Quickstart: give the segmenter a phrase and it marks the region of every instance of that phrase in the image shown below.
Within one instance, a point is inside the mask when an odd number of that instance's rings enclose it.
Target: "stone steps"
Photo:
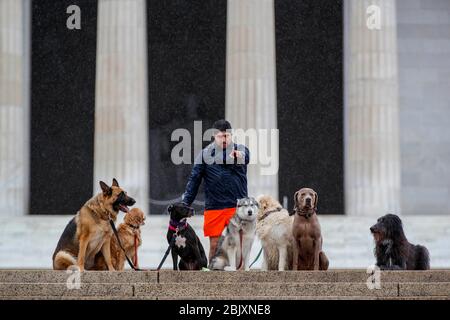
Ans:
[[[193,296],[185,297],[181,296],[176,298],[163,296],[157,297],[152,297],[146,296],[142,297],[134,296],[102,296],[98,297],[92,296],[64,296],[60,297],[54,296],[0,296],[0,300],[106,300],[183,300],[192,300],[196,301],[201,300],[221,300],[225,301],[262,300],[450,300],[447,296],[415,296],[393,297],[372,297],[350,296],[276,296],[278,297],[270,296],[225,296],[215,297],[201,296],[191,297]]]
[[[85,272],[80,275],[81,284],[79,289],[68,289],[66,282],[71,275],[63,271],[41,270],[0,270],[0,299],[171,299],[337,299],[450,299],[450,270],[412,271],[381,272],[381,289],[370,290],[366,284],[369,275],[363,270],[332,270],[324,272],[304,271],[295,272],[291,271],[283,272],[274,271],[268,272],[259,271],[241,272],[178,272],[169,270],[141,272]]]

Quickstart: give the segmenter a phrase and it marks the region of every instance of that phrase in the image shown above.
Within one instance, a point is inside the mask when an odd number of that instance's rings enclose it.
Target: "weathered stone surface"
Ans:
[[[61,271],[43,270],[0,270],[0,298],[5,299],[121,299],[221,299],[229,300],[234,299],[252,300],[257,299],[367,299],[450,299],[450,270],[412,271],[385,271],[381,273],[381,288],[372,290],[368,288],[366,282],[369,276],[364,270],[296,271],[281,272],[275,271],[201,272],[193,271],[189,272],[161,271],[136,272],[132,271],[118,272],[102,272],[88,271],[81,274],[81,289],[69,289],[67,285],[70,274]]]
[[[141,295],[173,297],[178,298],[182,296],[189,296],[193,297],[200,296],[210,297],[233,296],[269,296],[273,297],[284,296],[398,296],[398,286],[394,283],[390,283],[384,284],[380,290],[369,290],[365,284],[357,283],[296,283],[270,282],[262,283],[250,282],[243,285],[237,285],[233,283],[211,283],[193,284],[188,286],[177,283],[157,284],[135,284],[135,296],[143,296]]]
[[[340,270],[318,271],[259,271],[211,272],[195,271],[185,272],[166,270],[161,270],[159,274],[155,271],[136,272],[132,271],[115,272],[101,271],[86,271],[81,274],[81,282],[86,283],[207,283],[232,283],[255,282],[265,283],[269,282],[304,283],[321,282],[319,283],[341,282],[365,283],[370,275],[364,270]],[[64,271],[42,270],[0,270],[0,283],[65,283],[70,275]],[[431,270],[427,271],[381,271],[381,282],[427,282],[450,282],[450,270]]]
[[[0,283],[0,296],[54,296],[58,297],[73,296],[91,296],[95,297],[110,296],[133,296],[133,286],[129,284],[116,284],[112,283],[92,284],[82,283],[80,289],[68,289],[67,284],[45,283]]]
[[[0,270],[0,283],[65,283],[71,274],[64,271],[42,270]],[[129,271],[119,272],[97,271],[86,271],[80,274],[82,284],[83,283],[132,283],[139,282],[150,283],[148,282],[157,283],[157,272],[150,271],[148,272],[139,272]]]
[[[445,296],[450,298],[450,282],[442,282],[438,283],[399,283],[399,295],[402,296]]]
[[[204,282],[222,282],[226,283],[230,282],[235,283],[250,282],[284,282],[288,283],[293,282],[350,282],[365,283],[370,275],[364,270],[340,270],[318,271],[289,271],[285,272],[273,271],[252,271],[246,272],[242,271],[230,272],[203,272],[199,271],[183,272],[164,270],[160,271],[159,280],[160,283],[181,282],[196,282],[200,279]],[[450,270],[432,270],[428,271],[409,271],[405,272],[389,271],[381,271],[381,282],[443,282],[450,281]]]

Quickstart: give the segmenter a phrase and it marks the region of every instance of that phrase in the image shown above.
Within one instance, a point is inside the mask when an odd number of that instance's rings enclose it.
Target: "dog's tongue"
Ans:
[[[128,207],[124,205],[120,205],[119,207],[120,211],[127,213],[129,212],[129,208]]]

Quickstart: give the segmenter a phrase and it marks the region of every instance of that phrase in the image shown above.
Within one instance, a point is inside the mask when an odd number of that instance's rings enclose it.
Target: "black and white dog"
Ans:
[[[179,202],[169,206],[167,210],[170,215],[169,227],[167,233],[167,240],[172,246],[171,252],[173,263],[173,270],[200,270],[207,267],[207,260],[204,249],[198,237],[192,227],[187,222],[187,218],[191,217],[194,213],[194,209],[181,202]],[[178,265],[178,257],[180,257],[180,261]]]
[[[429,253],[426,247],[409,243],[404,233],[401,219],[397,216],[392,214],[388,214],[379,218],[376,224],[371,227],[370,229],[375,241],[375,248],[374,252],[376,259],[376,265],[383,270],[430,270]]]
[[[214,270],[225,270],[225,267],[229,267],[233,270],[249,270],[249,264],[250,254],[256,231],[256,219],[258,214],[259,204],[254,198],[242,198],[237,201],[237,206],[235,215],[231,218],[229,223],[219,240],[216,252],[209,265],[209,269]]]

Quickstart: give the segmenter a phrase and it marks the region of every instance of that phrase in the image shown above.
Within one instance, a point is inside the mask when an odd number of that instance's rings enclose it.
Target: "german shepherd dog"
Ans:
[[[174,241],[171,251],[173,263],[173,270],[200,270],[207,267],[207,260],[204,249],[200,241],[193,228],[185,221],[194,214],[194,209],[181,202],[169,205],[167,210],[170,215],[169,227],[167,233],[167,240],[170,245]],[[178,264],[178,257],[180,257],[180,261]]]
[[[104,181],[100,181],[101,192],[86,202],[64,229],[53,255],[53,270],[64,270],[73,265],[77,265],[81,271],[90,270],[94,265],[95,261],[95,257],[100,251],[103,255],[109,271],[115,271],[111,261],[110,245],[113,234],[109,219],[115,222],[119,211],[125,212],[129,211],[128,206],[135,205],[135,200],[127,195],[125,191],[120,187],[116,179],[113,179],[111,188]]]

